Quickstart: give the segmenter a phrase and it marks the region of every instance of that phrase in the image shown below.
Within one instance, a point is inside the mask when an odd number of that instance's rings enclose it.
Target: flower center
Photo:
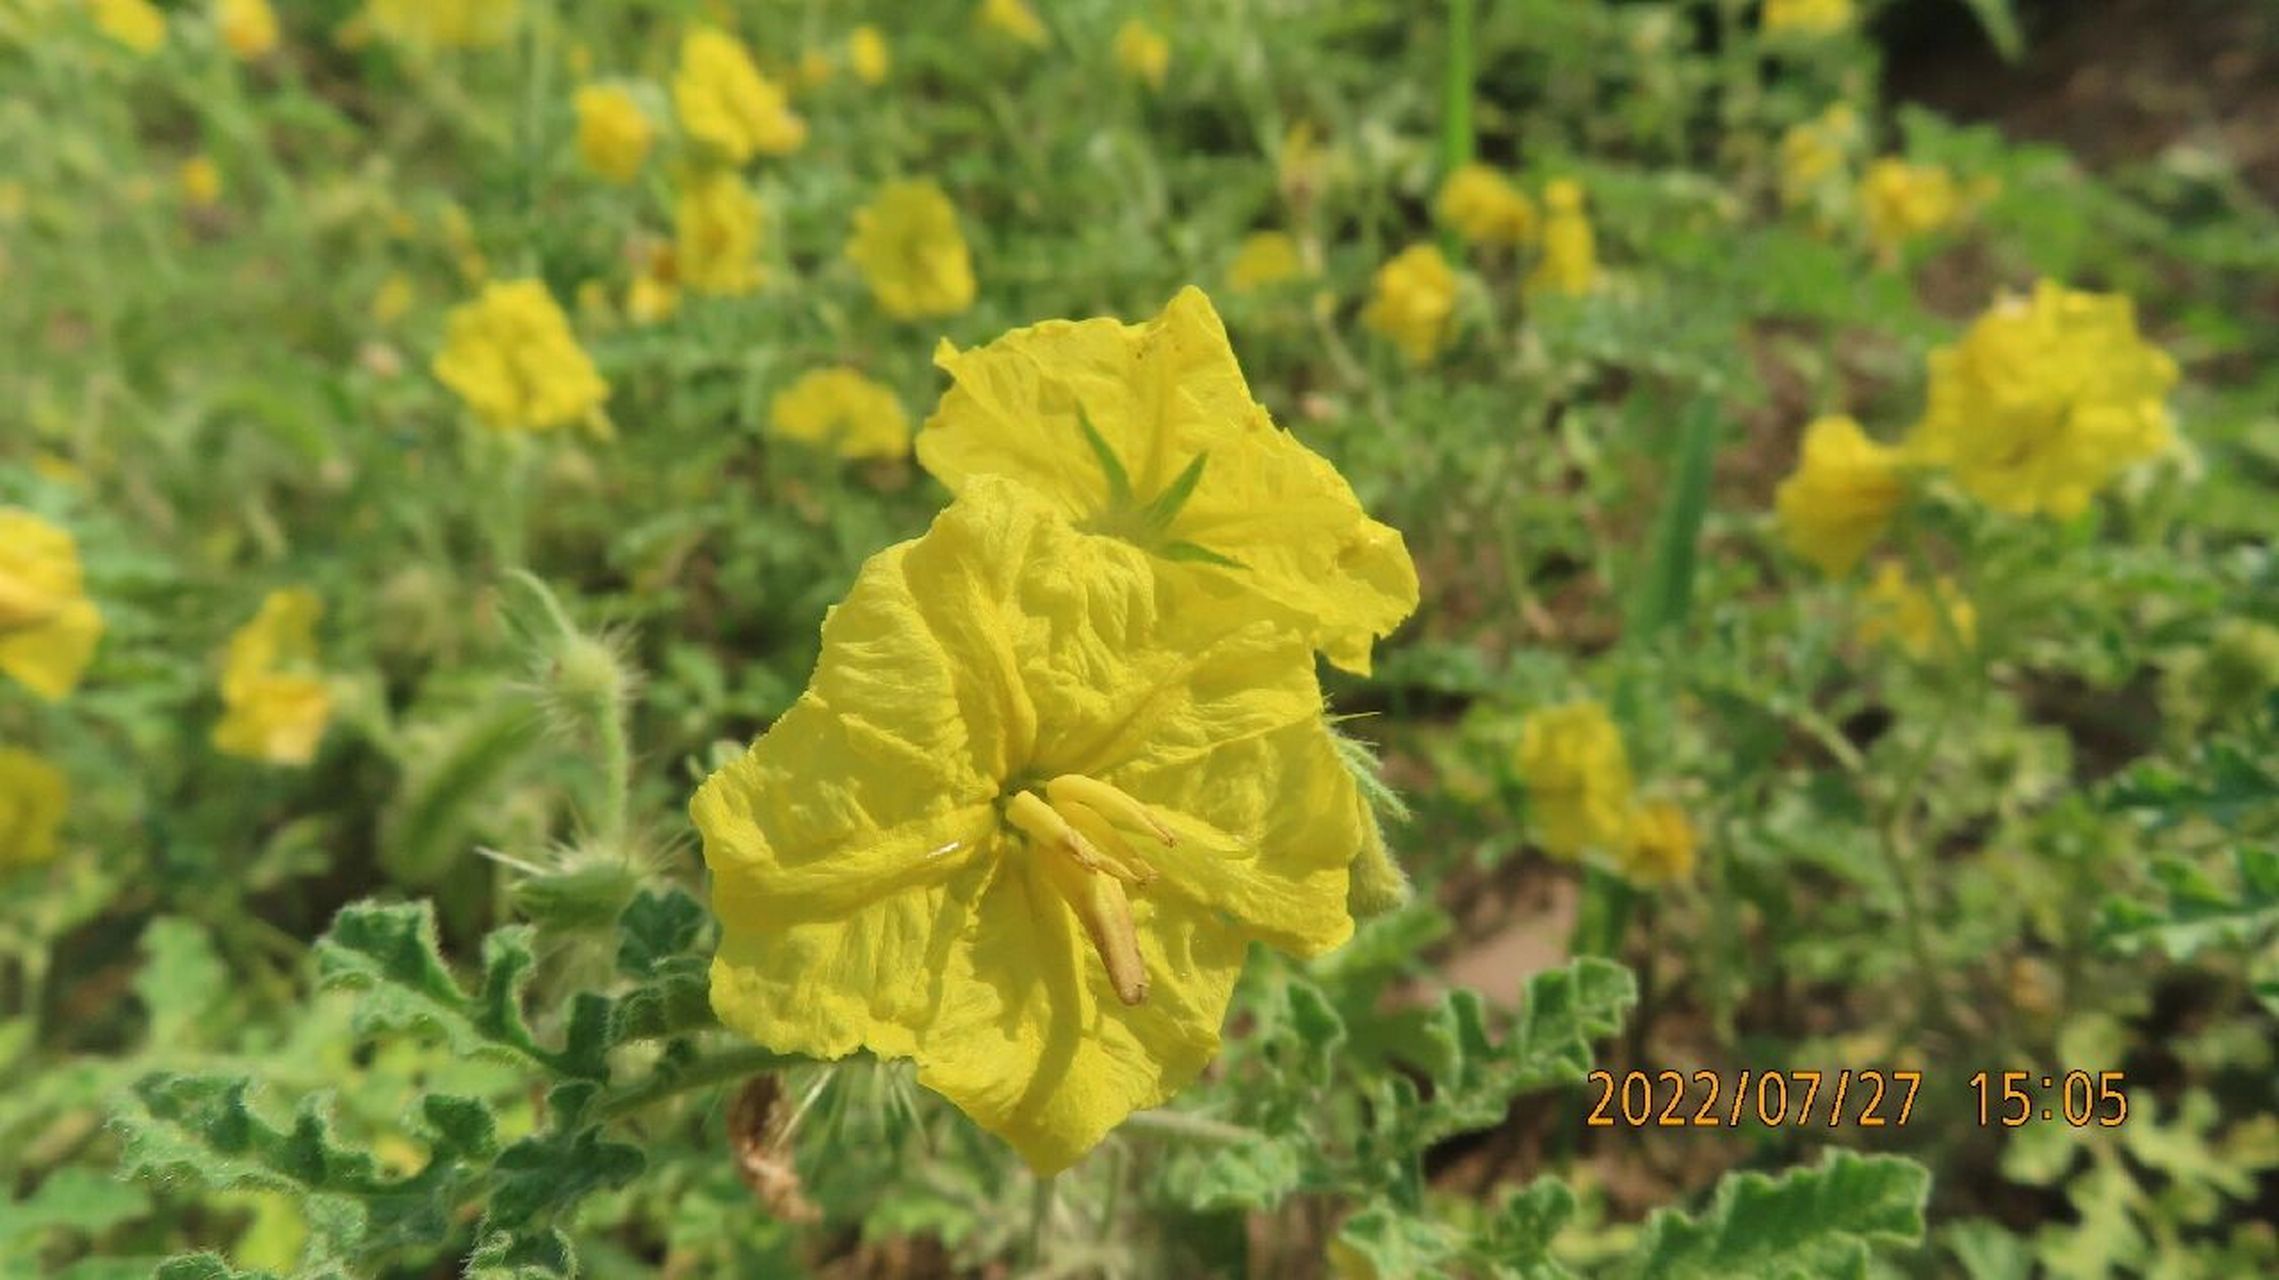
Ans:
[[[1125,837],[1124,829],[1144,830],[1168,848],[1176,844],[1175,834],[1143,804],[1114,786],[1083,775],[1067,774],[1050,779],[1041,790],[1022,789],[1006,804],[1006,819],[1032,842],[1045,879],[1077,915],[1105,967],[1117,995],[1127,1005],[1138,1005],[1147,997],[1148,981],[1136,938],[1127,891],[1145,888],[1158,874]]]

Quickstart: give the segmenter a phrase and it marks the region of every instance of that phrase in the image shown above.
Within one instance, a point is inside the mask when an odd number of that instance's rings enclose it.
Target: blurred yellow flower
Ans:
[[[825,85],[834,77],[835,69],[830,56],[822,50],[810,48],[804,51],[792,69],[790,79],[795,90],[802,92]]]
[[[67,531],[22,508],[0,507],[0,671],[47,700],[61,699],[75,688],[104,629],[100,611],[86,596],[76,544]]]
[[[1590,850],[1618,853],[1632,833],[1632,777],[1625,747],[1616,727],[1601,704],[1583,701],[1537,711],[1526,719],[1513,758],[1515,770],[1526,788],[1533,825],[1544,848],[1556,857],[1575,858]]]
[[[1907,443],[1916,458],[1949,468],[1963,489],[1997,510],[2026,516],[2040,511],[2066,518],[2085,510],[2093,494],[2123,469],[2171,447],[2174,423],[2164,400],[2179,375],[2173,358],[2139,338],[2132,302],[2124,295],[2081,292],[2044,280],[2029,297],[2004,296],[1972,325],[1960,342],[1931,352],[1927,410]]]
[[[1697,835],[1681,807],[1664,799],[1638,805],[1630,814],[1630,828],[1618,860],[1621,871],[1630,880],[1648,884],[1670,884],[1690,878],[1696,861]]]
[[[986,28],[1033,47],[1041,47],[1047,42],[1047,32],[1041,20],[1024,0],[982,0],[976,14],[977,21]]]
[[[279,24],[268,0],[215,0],[214,22],[224,44],[234,56],[247,61],[258,59],[273,51],[279,41]]]
[[[1162,34],[1138,18],[1130,18],[1125,21],[1116,33],[1113,43],[1113,59],[1124,74],[1153,88],[1161,88],[1167,76],[1171,54],[1170,44]]]
[[[1593,229],[1584,210],[1584,196],[1581,187],[1571,180],[1559,179],[1546,185],[1544,199],[1546,214],[1542,235],[1542,257],[1525,285],[1528,293],[1554,293],[1581,297],[1596,288],[1599,275]]]
[[[1780,189],[1783,202],[1791,206],[1805,204],[1839,173],[1862,137],[1857,114],[1847,102],[1830,105],[1820,116],[1789,128],[1780,143]]]
[[[499,430],[549,430],[589,416],[605,401],[609,389],[578,342],[562,311],[541,280],[522,280],[485,285],[477,300],[454,307],[446,318],[446,343],[431,365],[436,377],[461,397],[485,424]]]
[[[1414,244],[1376,270],[1372,296],[1363,313],[1363,323],[1390,340],[1414,363],[1421,364],[1431,361],[1449,338],[1456,300],[1457,278],[1438,248],[1430,244]]]
[[[623,184],[632,182],[638,175],[655,141],[655,128],[632,95],[624,86],[593,84],[578,87],[573,100],[577,123],[577,149],[587,168],[608,181]]]
[[[624,310],[629,320],[636,325],[648,325],[664,321],[677,311],[680,297],[677,263],[673,248],[668,245],[654,245],[638,254],[636,269],[628,285]]]
[[[1854,18],[1852,0],[1765,0],[1762,13],[1762,27],[1768,32],[1813,35],[1829,34],[1843,29],[1851,24]]]
[[[222,181],[218,168],[209,156],[200,153],[182,162],[177,174],[177,184],[185,202],[191,206],[201,208],[210,207],[217,203],[221,195]]]
[[[906,180],[887,183],[870,203],[855,212],[853,232],[846,251],[863,276],[880,308],[891,316],[903,319],[959,313],[970,306],[977,288],[968,251],[954,207],[939,186],[929,180]]]
[[[519,0],[368,0],[362,19],[372,32],[395,43],[422,50],[493,47],[504,42],[512,33],[519,15]]]
[[[1529,242],[1537,235],[1538,215],[1532,200],[1491,167],[1476,163],[1463,165],[1450,174],[1440,188],[1437,201],[1438,217],[1467,242],[1477,245],[1516,245]]]
[[[922,537],[876,554],[824,623],[821,656],[807,690],[742,757],[711,775],[692,801],[724,936],[711,969],[711,1003],[724,1024],[774,1050],[835,1059],[857,1050],[915,1061],[918,1081],[1006,1140],[1040,1174],[1068,1167],[1134,1111],[1166,1102],[1215,1056],[1234,985],[1255,942],[1303,957],[1325,953],[1349,938],[1348,867],[1367,845],[1365,807],[1324,723],[1311,654],[1296,638],[1265,628],[1199,632],[1157,595],[1154,565],[1137,547],[1080,533],[1009,482],[989,476],[958,498]]]
[[[470,283],[479,283],[488,278],[488,263],[480,248],[480,244],[471,220],[464,207],[455,202],[446,202],[438,213],[438,229],[446,247],[450,250],[463,277]]]
[[[831,448],[845,458],[898,458],[909,454],[911,430],[908,414],[892,389],[872,380],[852,368],[811,369],[773,398],[769,417],[775,435],[804,443]]]
[[[1238,293],[1254,292],[1301,277],[1306,269],[1297,241],[1287,232],[1269,230],[1250,233],[1241,243],[1228,268],[1227,278],[1230,289]]]
[[[736,172],[722,168],[688,174],[682,179],[675,202],[675,266],[677,283],[695,293],[729,296],[747,294],[761,287],[765,273],[758,256],[764,230],[761,202]]]
[[[165,43],[166,21],[164,13],[145,0],[89,0],[95,25],[107,37],[138,54],[147,55],[154,53]]]
[[[62,772],[40,756],[19,748],[0,745],[0,871],[51,861],[58,849],[58,831],[68,803],[68,784]]]
[[[1960,198],[1952,177],[1943,167],[1911,164],[1895,157],[1876,159],[1861,180],[1857,193],[1870,242],[1880,255],[1891,259],[1909,239],[1939,230],[1953,221],[1960,209]]]
[[[848,37],[847,54],[850,67],[856,78],[866,84],[875,85],[883,82],[890,75],[891,61],[888,43],[880,29],[873,25],[865,24],[855,28]]]
[[[1881,561],[1864,598],[1864,613],[1856,632],[1859,642],[1868,646],[1892,640],[1917,661],[1952,652],[1949,637],[1965,651],[1976,646],[1976,611],[1951,578],[1941,575],[1934,583],[1935,595],[1914,583],[1898,561]],[[1942,603],[1946,617],[1943,624],[1939,613]]]
[[[778,156],[796,151],[804,142],[808,126],[792,109],[783,90],[760,73],[743,43],[717,28],[698,26],[684,36],[672,89],[682,128],[693,139],[722,153],[729,161],[740,164],[756,154]]]
[[[1276,425],[1250,392],[1222,322],[1206,295],[1190,287],[1177,294],[1156,317],[1130,325],[1113,318],[1044,321],[962,353],[944,342],[934,358],[954,382],[918,436],[917,452],[924,467],[957,494],[988,475],[1013,479],[1089,533],[1135,545],[1155,557],[1168,606],[1233,627],[1269,619],[1302,636],[1344,670],[1368,673],[1373,639],[1388,634],[1418,606],[1416,570],[1399,532],[1370,518],[1335,467]]]
[[[312,592],[296,588],[269,592],[256,616],[233,633],[228,643],[220,682],[225,714],[212,733],[213,746],[226,754],[273,764],[302,766],[312,760],[331,715],[332,699],[327,683],[312,671],[318,661],[314,628],[323,606]]]
[[[1841,415],[1818,418],[1805,429],[1798,467],[1777,488],[1775,502],[1782,537],[1792,551],[1831,575],[1847,574],[1885,529],[1905,495],[1904,452],[1869,439],[1854,419]]]
[[[401,271],[391,271],[376,288],[368,307],[370,318],[381,327],[391,326],[410,310],[415,298],[414,286],[409,278]]]

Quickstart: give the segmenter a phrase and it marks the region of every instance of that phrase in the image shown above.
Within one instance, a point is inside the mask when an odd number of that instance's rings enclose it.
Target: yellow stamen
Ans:
[[[1038,861],[1049,883],[1071,905],[1102,961],[1116,995],[1126,1005],[1135,1006],[1145,1001],[1149,984],[1138,946],[1129,902],[1122,884],[1111,876],[1092,871],[1068,859],[1045,856]]]
[[[1084,805],[1072,802],[1056,804],[1055,810],[1079,833],[1089,841],[1098,855],[1099,869],[1130,886],[1143,887],[1157,878],[1157,870],[1133,850],[1129,842],[1101,815]]]
[[[1080,803],[1114,823],[1148,829],[1168,848],[1176,844],[1175,834],[1142,803],[1114,786],[1083,775],[1063,774],[1046,782],[1045,792],[1056,808]]]
[[[1022,791],[1008,803],[1007,816],[1014,826],[1040,844],[1061,849],[1073,856],[1087,870],[1104,870],[1103,854],[1084,835],[1070,824],[1062,814],[1038,798],[1033,792]]]

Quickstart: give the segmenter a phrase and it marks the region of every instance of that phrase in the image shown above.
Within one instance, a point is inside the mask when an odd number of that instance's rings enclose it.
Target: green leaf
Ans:
[[[596,1191],[623,1186],[641,1173],[647,1162],[638,1148],[604,1139],[597,1124],[588,1123],[588,1113],[599,1091],[591,1082],[580,1081],[559,1085],[548,1094],[549,1128],[515,1143],[500,1152],[489,1179],[490,1195],[484,1220],[485,1233],[500,1233],[518,1239],[551,1226],[558,1217]]]
[[[2134,953],[2150,944],[2182,960],[2207,947],[2258,947],[2279,936],[2279,849],[2245,847],[2231,850],[2227,875],[2219,876],[2181,856],[2156,861],[2150,870],[2161,892],[2108,899],[2102,908],[2097,935],[2101,943],[2119,952]]]
[[[710,915],[694,897],[676,888],[661,892],[650,888],[639,891],[619,916],[620,940],[616,958],[618,972],[640,980],[660,976],[673,961],[690,956],[703,940]]]
[[[0,1203],[0,1264],[21,1256],[28,1267],[43,1237],[48,1231],[66,1231],[92,1237],[148,1212],[149,1199],[141,1189],[95,1170],[74,1166],[55,1170],[22,1200]]]
[[[1506,1199],[1495,1219],[1491,1222],[1482,1248],[1499,1275],[1516,1280],[1570,1280],[1572,1273],[1551,1257],[1552,1243],[1573,1215],[1577,1203],[1573,1191],[1555,1178],[1541,1178]]]
[[[533,964],[532,931],[524,925],[498,929],[484,939],[481,986],[471,998],[452,977],[440,954],[431,902],[394,905],[360,903],[343,908],[315,949],[320,984],[358,992],[355,1029],[366,1034],[389,1030],[415,1030],[440,1035],[456,1053],[534,1062],[565,1075],[598,1080],[606,1078],[607,1002],[589,994],[573,1004],[571,1036],[562,1052],[541,1047],[521,1012],[521,997]]]
[[[1829,1280],[1833,1277],[1865,1277],[1873,1247],[1914,1243],[1922,1239],[1929,1173],[1911,1159],[1831,1150],[1817,1167],[1792,1169],[1777,1179],[1756,1173],[1731,1174],[1720,1182],[1711,1205],[1698,1218],[1667,1208],[1654,1214],[1622,1273],[1643,1280]]]
[[[1312,1136],[1278,1136],[1208,1149],[1181,1152],[1166,1183],[1188,1207],[1201,1213],[1268,1208],[1279,1204],[1300,1187],[1311,1158]]]
[[[1447,1274],[1447,1269],[1460,1250],[1456,1233],[1448,1227],[1405,1212],[1386,1201],[1375,1201],[1348,1217],[1334,1243],[1368,1263],[1379,1277],[1415,1277]]]
[[[1525,1092],[1576,1083],[1591,1069],[1593,1041],[1613,1033],[1636,996],[1635,982],[1626,968],[1605,959],[1583,958],[1530,978],[1521,1006],[1499,1043],[1491,1034],[1486,1005],[1477,992],[1459,989],[1430,1011],[1418,1028],[1421,1064],[1431,1073],[1435,1090],[1418,1134],[1423,1146],[1453,1134],[1488,1128],[1501,1122],[1513,1097]]]
[[[221,1256],[211,1253],[198,1253],[175,1257],[162,1262],[152,1274],[152,1280],[279,1280],[273,1273],[262,1271],[240,1271],[231,1266]]]
[[[2013,0],[1964,0],[2001,57],[2008,62],[2017,62],[2024,54],[2024,38],[2016,14]]]
[[[1683,624],[1689,612],[1697,569],[1699,536],[1708,508],[1713,460],[1722,418],[1715,400],[1697,400],[1686,417],[1655,532],[1651,556],[1631,600],[1625,640],[1651,642],[1664,631]]]
[[[178,1052],[205,1042],[194,1031],[231,987],[228,970],[216,953],[205,929],[192,921],[161,916],[146,925],[140,944],[148,960],[134,977],[133,988],[150,1017],[149,1040],[154,1047]]]

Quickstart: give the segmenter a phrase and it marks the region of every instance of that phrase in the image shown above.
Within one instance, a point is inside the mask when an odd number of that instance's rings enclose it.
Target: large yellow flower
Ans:
[[[1492,167],[1475,163],[1456,168],[1443,183],[1437,198],[1438,217],[1468,242],[1481,245],[1517,245],[1531,241],[1537,234],[1538,215],[1533,201]]]
[[[625,184],[637,177],[653,145],[656,130],[631,93],[621,85],[592,84],[579,87],[572,98],[577,122],[577,151],[588,168],[610,182]]]
[[[317,651],[314,628],[323,606],[314,594],[302,588],[271,591],[256,616],[232,634],[225,654],[221,685],[225,714],[212,733],[214,746],[227,754],[280,765],[305,765],[312,759],[331,716],[332,700],[328,683],[316,673]]]
[[[856,211],[847,253],[863,275],[881,309],[899,319],[954,314],[970,307],[977,289],[968,248],[959,226],[955,209],[940,187],[928,180],[907,180],[888,183],[869,204]]]
[[[2177,380],[2177,365],[2166,353],[2140,339],[2129,298],[2076,291],[2043,280],[2028,299],[2007,295],[1972,325],[1960,342],[1931,352],[1927,411],[1908,442],[1918,458],[1949,467],[1962,487],[1993,508],[2016,514],[2050,513],[2065,518],[2085,509],[2092,495],[2123,468],[2158,454],[2173,443],[2173,422],[2164,398]]]
[[[1633,837],[1632,774],[1620,733],[1601,704],[1586,701],[1540,710],[1526,719],[1513,761],[1528,793],[1530,811],[1542,846],[1556,857],[1575,858],[1590,850],[1619,854]]]
[[[279,40],[279,24],[268,0],[217,0],[214,9],[214,22],[223,42],[235,57],[248,61],[258,59],[273,51]]]
[[[57,833],[68,802],[68,784],[62,772],[33,752],[0,745],[0,871],[52,860],[57,850]]]
[[[1826,416],[1811,422],[1805,433],[1798,469],[1780,483],[1775,499],[1781,532],[1791,550],[1832,576],[1847,573],[1882,533],[1905,495],[1902,451],[1871,441],[1850,416]]]
[[[1456,299],[1457,278],[1438,248],[1430,244],[1412,245],[1379,267],[1373,278],[1373,294],[1363,313],[1363,323],[1392,341],[1413,363],[1424,364],[1432,360],[1449,338]]]
[[[1399,532],[1368,518],[1336,469],[1276,425],[1252,397],[1216,311],[1201,291],[1188,287],[1151,320],[1130,326],[1112,318],[1045,321],[963,353],[943,343],[935,358],[955,383],[918,436],[920,463],[957,493],[984,475],[1015,479],[1086,531],[1123,538],[1154,554],[1168,587],[1186,608],[1224,618],[1273,618],[1300,634],[1342,668],[1366,673],[1373,638],[1387,633],[1417,607],[1419,582]]]
[[[104,629],[100,611],[86,596],[76,545],[68,532],[23,509],[0,507],[0,671],[48,700],[60,699],[75,688]]]
[[[458,394],[486,425],[502,430],[548,430],[586,417],[606,399],[609,390],[571,330],[567,319],[541,280],[522,280],[487,284],[476,301],[453,308],[446,320],[446,344],[431,366],[436,377]]]
[[[1525,285],[1529,293],[1553,293],[1574,296],[1586,295],[1597,286],[1599,275],[1594,231],[1586,213],[1582,188],[1571,180],[1560,179],[1546,185],[1544,199],[1546,212],[1542,234],[1542,256]]]
[[[672,92],[683,130],[700,143],[716,148],[732,162],[740,164],[755,154],[782,155],[796,151],[804,142],[807,130],[804,120],[791,110],[785,91],[760,73],[745,46],[733,36],[714,28],[699,26],[684,36]]]
[[[919,1081],[1007,1140],[1041,1173],[1070,1165],[1130,1112],[1167,1101],[1211,1059],[1248,944],[1257,940],[1306,956],[1347,939],[1346,869],[1366,843],[1360,798],[1325,727],[1309,652],[1270,625],[1202,639],[1158,593],[1155,570],[1137,549],[1081,534],[1008,483],[976,483],[922,537],[876,555],[824,623],[822,656],[803,697],[740,759],[712,776],[693,799],[724,937],[712,970],[712,1004],[726,1024],[773,1049],[836,1058],[858,1049],[917,1062]]]
[[[907,412],[892,390],[847,367],[810,370],[773,399],[770,412],[771,427],[781,437],[833,448],[844,458],[896,458],[906,456],[910,448],[910,426]]]
[[[761,204],[740,176],[732,170],[716,169],[691,175],[682,181],[675,205],[675,267],[679,285],[693,292],[720,295],[746,295],[760,287],[765,274],[758,257],[764,226]]]

